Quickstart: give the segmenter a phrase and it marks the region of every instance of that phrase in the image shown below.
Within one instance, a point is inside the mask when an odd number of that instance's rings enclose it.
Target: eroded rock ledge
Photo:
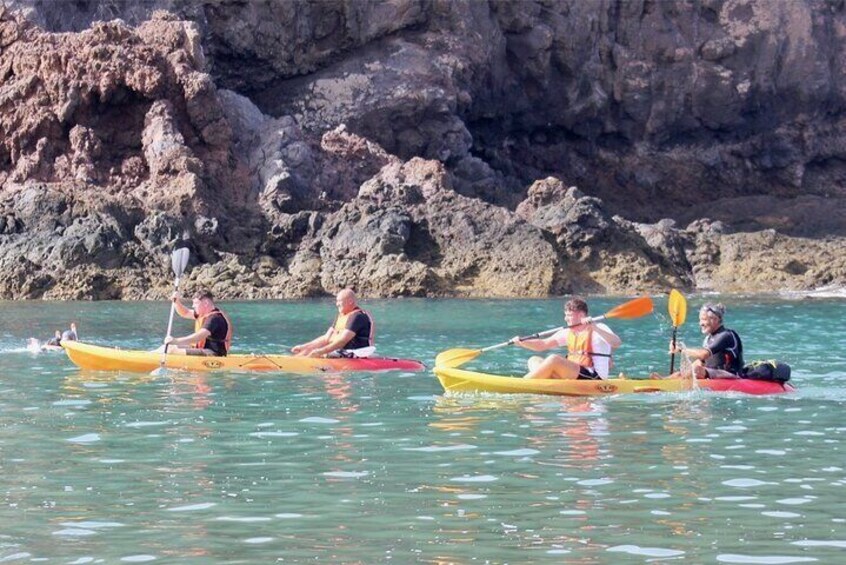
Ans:
[[[285,298],[321,295],[351,285],[367,296],[540,296],[573,292],[620,293],[682,289],[752,292],[846,285],[846,135],[843,126],[843,71],[838,64],[822,68],[812,59],[845,51],[846,24],[842,2],[782,3],[770,18],[756,1],[713,0],[696,7],[596,1],[590,14],[580,3],[396,1],[374,5],[358,3],[294,3],[303,10],[273,12],[273,5],[192,4],[173,2],[47,4],[31,1],[0,7],[0,297],[57,299],[158,298],[170,292],[169,251],[186,236],[193,253],[187,287],[209,286],[222,298]],[[787,33],[817,47],[814,53],[785,47],[773,69],[770,48]],[[777,80],[766,93],[752,78],[764,70]],[[695,19],[706,37],[693,38],[686,25]],[[586,33],[598,48],[593,55],[581,51]],[[73,22],[79,29],[46,31],[57,22]],[[104,12],[127,21],[94,22]],[[240,36],[221,24],[238,21]],[[792,107],[771,107],[773,96]]]

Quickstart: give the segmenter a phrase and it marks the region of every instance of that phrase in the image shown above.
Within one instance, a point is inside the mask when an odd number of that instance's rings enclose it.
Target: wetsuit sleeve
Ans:
[[[736,341],[729,331],[722,332],[706,345],[706,348],[713,354],[719,354],[725,352],[732,353],[732,352],[736,346]]]

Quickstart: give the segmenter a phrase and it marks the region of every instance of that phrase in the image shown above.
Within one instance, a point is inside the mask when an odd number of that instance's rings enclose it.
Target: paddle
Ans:
[[[670,292],[668,306],[669,314],[673,325],[671,363],[669,375],[672,375],[674,371],[674,361],[678,327],[684,323],[686,316],[687,306],[685,297],[678,291],[674,289]]]
[[[630,319],[641,317],[653,312],[653,304],[650,297],[640,297],[620,305],[600,316],[587,318],[581,323],[590,322],[596,322],[611,318]],[[442,367],[457,367],[475,358],[482,353],[510,345],[518,341],[513,339],[508,341],[480,349],[464,349],[456,348],[442,352],[436,356],[435,365]],[[564,328],[563,326],[519,338],[519,341],[534,339],[551,335]]]
[[[188,248],[180,248],[174,250],[171,257],[171,265],[175,276],[174,287],[174,291],[178,291],[179,283],[181,277],[186,269],[189,258],[189,252]],[[165,367],[167,351],[167,345],[165,345],[163,350],[159,368],[150,373],[157,376],[165,372]],[[175,310],[175,303],[172,299],[166,336],[167,337],[171,336],[172,326]]]

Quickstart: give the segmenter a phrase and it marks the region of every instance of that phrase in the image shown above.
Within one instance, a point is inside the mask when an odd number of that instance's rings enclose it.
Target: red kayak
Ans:
[[[738,392],[759,395],[784,393],[796,391],[794,387],[787,383],[781,383],[770,381],[746,379],[701,379],[697,381],[699,388],[713,391],[730,392]]]

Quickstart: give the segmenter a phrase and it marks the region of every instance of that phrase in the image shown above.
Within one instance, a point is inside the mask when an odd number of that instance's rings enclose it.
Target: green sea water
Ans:
[[[130,348],[154,348],[167,328],[167,302],[0,303],[0,563],[390,563],[842,563],[846,555],[846,352],[842,330],[846,299],[726,297],[728,324],[743,336],[748,360],[778,358],[792,364],[795,394],[765,397],[697,393],[577,398],[484,395],[445,397],[432,372],[298,376],[283,374],[169,374],[162,376],[81,372],[61,353],[30,354],[24,347],[29,336],[45,339],[74,320],[84,341]],[[422,359],[430,368],[437,352],[454,347],[480,347],[562,324],[560,300],[405,300],[366,301],[376,320],[379,354]],[[223,303],[236,325],[235,349],[245,352],[276,352],[326,330],[335,310],[330,300],[316,301]],[[624,340],[615,368],[637,376],[668,369],[669,324],[665,299],[657,299],[655,316],[609,323]],[[502,374],[523,372],[528,352],[513,347],[480,355],[469,367]],[[679,336],[690,345],[700,343],[695,314],[704,297],[689,297],[689,314]],[[592,299],[593,314],[605,311],[626,299]],[[189,333],[187,322],[177,321],[175,334]]]

